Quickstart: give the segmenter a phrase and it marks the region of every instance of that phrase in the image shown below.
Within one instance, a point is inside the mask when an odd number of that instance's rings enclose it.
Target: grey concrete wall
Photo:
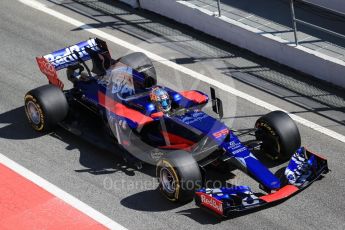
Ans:
[[[345,14],[345,0],[305,0],[307,1],[314,4],[329,8],[331,9]]]
[[[125,3],[133,7],[134,8],[138,8],[139,7],[139,3],[138,0],[120,0],[120,1]]]
[[[300,71],[314,76],[318,78],[340,86],[345,87],[345,62],[322,54],[304,47],[298,46],[290,45],[284,40],[269,34],[260,34],[261,31],[250,27],[236,21],[226,18],[222,16],[221,18],[214,16],[212,12],[202,9],[197,8],[193,5],[185,1],[165,0],[140,0],[140,4],[142,8],[149,10],[170,18],[181,23],[186,24],[194,28],[248,50],[293,68]]]

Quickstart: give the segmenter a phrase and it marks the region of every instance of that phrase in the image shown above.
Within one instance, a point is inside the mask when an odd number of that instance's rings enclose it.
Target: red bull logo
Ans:
[[[200,193],[196,193],[200,196],[201,202],[202,205],[212,210],[221,215],[223,214],[223,206],[221,201],[214,198],[206,194]]]

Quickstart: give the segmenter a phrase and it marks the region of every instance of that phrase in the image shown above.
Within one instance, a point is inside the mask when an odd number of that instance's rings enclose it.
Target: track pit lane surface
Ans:
[[[6,0],[0,2],[0,36],[2,47],[0,66],[0,147],[3,154],[114,221],[129,229],[300,229],[344,229],[344,200],[340,198],[345,190],[344,145],[343,142],[298,123],[304,146],[327,157],[331,171],[323,180],[318,181],[301,193],[281,204],[268,209],[236,216],[227,220],[221,221],[196,207],[193,202],[182,205],[175,205],[168,202],[157,191],[153,167],[146,167],[138,171],[128,166],[119,158],[110,153],[86,143],[61,129],[49,134],[39,134],[33,131],[27,123],[23,106],[23,96],[28,90],[47,83],[45,78],[36,66],[35,57],[87,39],[96,36],[78,26],[70,24],[16,1]],[[145,49],[164,58],[252,96],[263,101],[288,111],[316,124],[345,136],[344,119],[345,97],[338,91],[320,83],[309,81],[307,77],[252,54],[204,35],[156,15],[138,10],[133,10],[123,4],[112,1],[39,1],[49,8],[110,35]],[[219,96],[224,102],[224,122],[229,126],[235,128],[252,128],[257,118],[269,111],[261,106],[223,90],[219,90]],[[160,84],[180,90],[193,88],[209,93],[209,84],[196,80],[187,74],[155,61]],[[250,185],[255,191],[260,191],[256,184],[236,170],[232,172],[235,176],[228,175],[224,180],[240,185]],[[131,52],[126,48],[107,40],[112,55],[116,58]],[[267,164],[274,173],[282,167]],[[220,177],[221,173],[213,172],[215,178]],[[211,108],[209,104],[205,110],[211,113]]]

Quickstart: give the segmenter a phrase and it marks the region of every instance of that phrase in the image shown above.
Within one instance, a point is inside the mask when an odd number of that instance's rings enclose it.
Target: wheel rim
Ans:
[[[29,101],[26,106],[27,108],[28,113],[29,117],[30,120],[36,125],[38,125],[40,122],[40,115],[39,110],[37,106],[34,102],[30,101]]]
[[[172,194],[174,193],[176,189],[175,184],[176,183],[174,178],[171,172],[166,168],[162,168],[160,171],[160,179],[162,186],[163,190],[167,192],[168,193]]]

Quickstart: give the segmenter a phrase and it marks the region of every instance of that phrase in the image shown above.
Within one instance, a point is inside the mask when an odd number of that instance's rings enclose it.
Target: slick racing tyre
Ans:
[[[295,151],[300,147],[301,143],[301,139],[300,134],[298,128],[293,120],[285,113],[281,111],[273,111],[263,116],[256,121],[255,126],[257,130],[255,134],[257,139],[262,142],[262,149],[265,154],[271,159],[278,162],[285,161],[289,160]]]
[[[151,60],[143,53],[139,52],[135,52],[127,55],[119,59],[120,62],[127,65],[131,67],[139,72],[143,73],[145,76],[145,80],[144,84],[146,88],[151,87],[157,83],[157,78],[155,69]]]
[[[159,189],[162,194],[169,200],[173,202],[184,202],[191,201],[194,197],[195,189],[201,188],[202,182],[202,176],[198,165],[193,156],[186,152],[182,151],[177,151],[166,155],[157,163],[156,172],[157,177],[159,181]]]
[[[37,131],[50,131],[53,127],[66,118],[68,111],[68,103],[66,98],[64,94],[60,89],[53,85],[45,85],[29,91],[26,95],[24,99],[25,103],[25,111],[29,122],[33,128]]]

